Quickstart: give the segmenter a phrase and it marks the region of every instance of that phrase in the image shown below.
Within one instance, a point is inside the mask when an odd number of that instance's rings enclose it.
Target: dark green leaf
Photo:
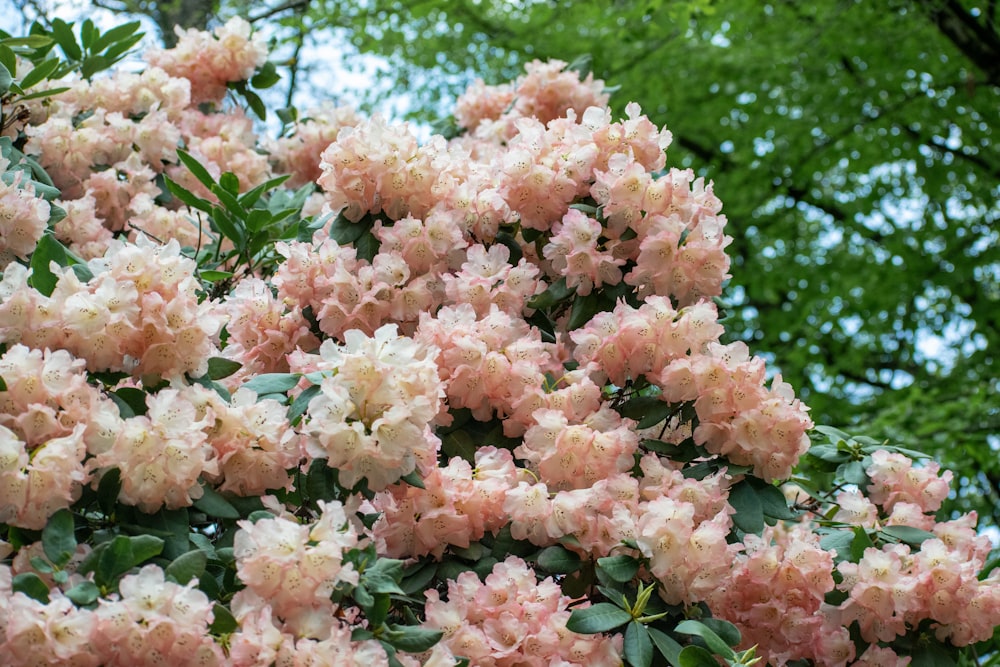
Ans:
[[[76,39],[72,32],[71,25],[60,19],[57,18],[52,20],[51,27],[53,37],[64,53],[70,60],[79,61],[82,57],[82,51],[76,41]]]
[[[880,533],[905,543],[911,546],[918,547],[927,539],[933,539],[937,536],[930,532],[909,526],[898,525],[884,527]]]
[[[202,496],[194,501],[193,506],[212,517],[224,519],[236,519],[240,518],[240,514],[233,505],[220,494],[206,484],[202,482]]]
[[[46,79],[56,70],[60,63],[59,58],[51,58],[37,65],[29,72],[24,76],[20,83],[21,87],[26,90]]]
[[[711,652],[699,646],[692,645],[683,648],[678,657],[678,664],[682,667],[719,667],[719,663]]]
[[[41,578],[33,572],[23,572],[12,577],[12,591],[16,593],[20,592],[33,599],[44,604],[49,603],[49,588]]]
[[[591,634],[609,632],[632,620],[631,615],[627,612],[614,604],[603,602],[583,609],[574,609],[566,625],[570,631],[582,634]]]
[[[85,58],[80,69],[81,75],[86,79],[90,79],[93,75],[110,67],[113,63],[110,59],[102,55],[93,55]]]
[[[133,565],[138,565],[162,553],[165,542],[163,539],[152,535],[139,535],[129,537],[133,560]]]
[[[535,309],[547,309],[565,300],[575,293],[573,290],[567,287],[565,278],[561,278],[553,283],[544,291],[531,298],[528,303],[529,307]]]
[[[423,480],[417,470],[413,470],[400,478],[400,481],[416,488],[424,489],[425,487]]]
[[[102,51],[109,46],[117,42],[119,42],[133,35],[141,26],[141,22],[137,21],[133,21],[110,29],[95,40],[91,47],[92,52],[97,53]]]
[[[734,659],[735,653],[731,647],[710,628],[700,621],[692,620],[685,620],[678,624],[674,631],[684,634],[693,635],[701,638],[712,652],[728,660]]]
[[[209,629],[212,634],[217,636],[232,633],[238,629],[239,625],[229,609],[218,603],[213,606],[213,615],[214,619]]]
[[[543,549],[538,555],[537,562],[539,567],[546,572],[558,574],[569,574],[576,571],[580,568],[582,563],[579,554],[558,545],[554,545]]]
[[[598,292],[593,291],[586,296],[577,296],[573,302],[567,327],[567,331],[572,331],[581,327],[588,323],[600,309],[600,302],[598,296]]]
[[[841,465],[838,471],[845,481],[851,484],[855,484],[859,487],[864,488],[868,486],[869,482],[864,465],[862,461],[855,460]]]
[[[730,504],[736,511],[732,516],[733,523],[741,530],[746,533],[758,534],[763,531],[765,525],[763,507],[757,493],[748,481],[744,480],[730,487],[728,500]]]
[[[842,451],[831,445],[823,444],[812,446],[808,451],[809,455],[831,463],[842,463],[851,459],[851,454],[847,452]]]
[[[362,579],[366,587],[374,593],[404,593],[399,584],[403,575],[403,562],[396,559],[380,558],[363,572]]]
[[[100,479],[97,492],[98,502],[103,512],[108,516],[112,513],[121,489],[121,481],[120,477],[121,471],[116,467],[107,471]]]
[[[369,231],[368,230],[355,241],[354,245],[358,258],[371,262],[379,251],[380,243],[376,237]]]
[[[64,246],[50,233],[46,233],[40,238],[30,261],[32,272],[29,283],[37,290],[46,296],[50,296],[56,285],[58,280],[55,274],[50,270],[50,262],[54,262],[60,266],[66,266],[69,260]]]
[[[305,413],[311,400],[321,392],[321,387],[317,383],[308,387],[298,395],[289,407],[287,417],[290,422],[294,422],[298,417]]]
[[[797,515],[789,508],[787,499],[782,491],[778,488],[770,484],[764,483],[754,485],[757,496],[761,504],[764,515],[775,519],[784,520],[790,520],[795,519]]]
[[[275,64],[271,61],[267,61],[262,65],[251,79],[250,83],[254,88],[261,89],[265,89],[271,87],[276,84],[281,80],[281,76],[277,71]]]
[[[646,627],[637,621],[633,621],[628,624],[625,632],[623,648],[625,660],[633,667],[650,667],[653,656],[653,646]]]
[[[100,586],[112,586],[120,576],[128,571],[136,564],[133,557],[130,540],[127,536],[119,535],[110,542],[99,558],[95,572],[95,581]]]
[[[673,667],[678,667],[680,663],[679,658],[682,648],[678,642],[664,632],[653,627],[647,627],[648,633],[653,643],[658,650]]]
[[[165,576],[182,585],[185,585],[193,579],[201,577],[205,570],[207,563],[207,556],[203,550],[195,549],[184,554],[174,560],[165,568],[164,572]]]
[[[440,640],[444,633],[440,631],[415,626],[388,624],[382,637],[398,650],[409,653],[421,653],[430,649]]]
[[[236,361],[220,357],[211,357],[208,361],[208,378],[212,380],[219,380],[230,376],[243,367],[242,364]]]
[[[61,509],[49,518],[42,532],[42,544],[44,553],[51,563],[58,567],[63,567],[70,559],[76,550],[77,544],[75,533],[75,524],[72,512],[67,509]]]
[[[732,647],[737,647],[740,643],[742,638],[739,629],[733,624],[722,619],[710,618],[704,618],[699,621],[716,633],[725,643]]]
[[[616,555],[598,559],[598,567],[614,581],[621,583],[626,583],[632,580],[637,574],[640,566],[640,562],[632,556],[626,555]]]

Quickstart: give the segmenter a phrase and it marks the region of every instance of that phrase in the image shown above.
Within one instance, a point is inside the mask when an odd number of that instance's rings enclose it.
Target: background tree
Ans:
[[[817,423],[862,426],[868,434],[933,452],[960,476],[959,504],[1000,525],[1000,389],[995,357],[1000,333],[1000,245],[994,225],[1000,215],[1000,152],[995,135],[1000,105],[1000,43],[996,1],[938,0],[775,2],[764,5],[746,0],[547,2],[376,0],[360,3],[313,0],[289,14],[279,2],[259,10],[294,51],[289,102],[303,79],[298,55],[311,44],[336,42],[359,56],[376,55],[392,63],[365,93],[369,102],[402,89],[419,92],[405,100],[413,117],[426,121],[447,115],[456,94],[477,74],[494,83],[516,76],[531,59],[588,57],[595,76],[621,89],[611,102],[639,101],[645,113],[674,131],[673,158],[701,173],[719,174],[733,235],[733,279],[726,294],[732,335],[780,361],[780,370],[811,406]],[[150,11],[138,2],[121,2],[124,9]]]

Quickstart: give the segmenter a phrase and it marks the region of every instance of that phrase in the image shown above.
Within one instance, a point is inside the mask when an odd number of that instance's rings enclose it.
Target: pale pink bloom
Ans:
[[[9,596],[8,609],[1,609],[6,621],[5,641],[0,642],[0,650],[7,664],[32,665],[71,665],[75,667],[94,667],[103,664],[91,644],[91,637],[97,623],[96,613],[86,609],[79,609],[67,598],[55,594],[46,605],[19,593]]]
[[[92,195],[85,195],[80,198],[63,201],[57,199],[56,204],[63,208],[67,213],[66,217],[56,223],[54,230],[56,238],[77,255],[86,260],[104,256],[113,237],[110,229],[106,226],[96,210],[96,201]]]
[[[445,633],[441,641],[454,655],[463,656],[484,667],[514,667],[518,665],[619,665],[621,661],[618,639],[600,635],[577,635],[564,628],[569,616],[568,605],[571,601],[551,578],[538,582],[535,574],[521,559],[512,556],[495,565],[483,583],[471,572],[462,573],[453,581],[449,581],[447,602],[436,589],[425,592],[427,598],[425,626]]]
[[[432,461],[440,443],[429,427],[439,412],[444,391],[434,359],[438,350],[433,346],[398,335],[396,325],[384,325],[369,337],[357,329],[344,333],[345,344],[341,347],[328,340],[320,347],[318,358],[307,361],[305,354],[300,358],[322,371],[336,371],[322,380],[320,393],[310,401],[308,414],[300,429],[307,438],[305,448],[310,457],[327,459],[328,466],[338,469],[341,483],[350,488],[364,477],[372,490],[380,490],[415,470],[419,462]]]
[[[503,84],[496,86],[487,86],[480,78],[473,83],[456,100],[454,116],[458,125],[470,131],[474,131],[483,120],[497,120],[508,109],[516,94],[513,86],[509,84]]]
[[[268,151],[276,173],[293,175],[286,183],[290,187],[296,188],[317,181],[322,173],[320,166],[322,152],[334,141],[342,128],[357,125],[363,121],[352,107],[324,104],[319,107],[306,111],[301,119],[295,122],[290,133],[275,140],[261,142]]]
[[[183,586],[166,580],[163,571],[156,565],[146,565],[136,574],[125,575],[119,583],[120,598],[101,599],[95,614],[97,620],[91,639],[92,648],[100,658],[100,664],[112,667],[123,667],[160,662],[173,665],[221,665],[225,663],[222,650],[207,631],[213,619],[212,603],[204,593],[194,587],[196,582]]]
[[[873,644],[864,652],[856,662],[852,663],[853,667],[907,667],[911,662],[910,656],[899,656],[892,649],[887,647],[883,647]]]
[[[442,275],[449,303],[458,304],[467,303],[473,306],[479,316],[483,317],[488,314],[492,305],[513,316],[520,316],[524,312],[534,312],[525,305],[529,299],[544,288],[538,277],[539,269],[522,257],[515,266],[509,263],[510,251],[505,245],[497,244],[487,249],[478,244],[467,248],[467,261],[463,263],[460,271]]]
[[[872,454],[872,463],[866,471],[872,481],[867,490],[872,502],[882,506],[887,513],[891,513],[895,504],[899,502],[915,503],[925,512],[936,512],[948,493],[953,474],[950,470],[939,474],[940,466],[937,462],[930,462],[920,468],[914,468],[912,460],[901,454],[878,450]]]
[[[833,520],[874,529],[878,521],[878,508],[869,500],[858,491],[840,491],[835,498],[838,506],[838,512],[833,516]]]
[[[260,33],[253,34],[251,26],[245,19],[234,17],[211,33],[194,29],[174,28],[179,38],[176,46],[171,49],[148,49],[145,55],[146,61],[152,66],[161,68],[171,76],[186,79],[191,82],[191,102],[195,104],[206,102],[220,103],[226,92],[226,84],[249,79],[256,68],[263,64],[267,56],[267,49],[264,39]]]
[[[25,178],[23,172],[15,170],[10,182],[0,180],[0,270],[15,258],[26,259],[33,251],[46,228],[50,211],[50,205],[46,200],[35,195],[34,186]],[[6,158],[0,158],[0,172],[6,172],[10,163]]]

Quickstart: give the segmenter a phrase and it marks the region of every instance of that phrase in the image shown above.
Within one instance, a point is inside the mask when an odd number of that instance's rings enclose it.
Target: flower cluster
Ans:
[[[50,213],[50,204],[35,194],[34,186],[29,182],[23,184],[25,173],[17,170],[7,170],[11,163],[5,158],[0,157],[0,173],[6,178],[0,179],[0,270],[8,265],[14,258],[27,259],[36,246],[46,228]]]
[[[239,17],[233,17],[224,25],[218,28],[211,34],[195,29],[182,30],[179,26],[175,30],[178,36],[177,45],[171,49],[150,49],[146,54],[146,61],[151,65],[162,69],[172,76],[183,78],[191,82],[191,96],[195,104],[206,102],[219,103],[225,95],[227,83],[247,80],[267,58],[267,47],[261,33],[252,34],[251,24]]]
[[[19,265],[12,265],[0,281],[0,339],[9,343],[21,343],[36,349],[64,349],[85,360],[90,371],[125,371],[137,376],[149,374],[175,378],[187,373],[197,377],[207,373],[207,359],[216,352],[215,338],[223,324],[212,302],[198,300],[199,283],[194,277],[195,263],[182,255],[176,240],[160,246],[140,238],[136,244],[113,243],[103,258],[92,260],[86,265],[93,275],[84,283],[70,267],[59,269],[57,281],[50,297],[30,288],[27,281],[32,272]]]
[[[521,559],[513,556],[497,564],[482,583],[474,573],[466,572],[449,582],[446,601],[436,590],[426,591],[426,626],[444,632],[443,642],[455,655],[467,657],[474,664],[484,667],[544,666],[553,664],[570,665],[616,666],[621,664],[620,647],[613,638],[597,635],[581,635],[568,631],[565,626],[570,614],[567,606],[570,601],[551,578],[539,582],[531,568]]]
[[[327,459],[327,465],[338,470],[340,482],[349,488],[365,478],[372,490],[380,490],[417,469],[435,466],[439,442],[430,429],[430,424],[438,414],[444,394],[434,360],[435,348],[398,335],[396,325],[386,325],[377,330],[371,339],[358,330],[346,331],[344,347],[325,341],[317,355],[295,355],[293,369],[299,372],[321,372],[320,393],[309,402],[309,412],[301,430],[307,439],[305,447],[309,457]]]

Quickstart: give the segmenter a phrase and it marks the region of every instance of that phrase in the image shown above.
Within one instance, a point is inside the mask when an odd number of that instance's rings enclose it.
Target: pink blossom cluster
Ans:
[[[238,282],[230,293],[219,305],[219,312],[226,320],[227,343],[221,356],[239,362],[243,366],[231,382],[249,378],[261,373],[288,372],[289,366],[286,356],[297,349],[312,350],[319,347],[319,341],[312,333],[300,306],[296,303],[287,307],[274,294],[270,285],[261,279],[251,276]]]
[[[921,513],[932,513],[937,511],[948,494],[953,476],[952,470],[940,473],[940,465],[932,461],[918,468],[913,466],[913,461],[904,455],[883,450],[877,450],[871,454],[872,462],[866,471],[872,481],[866,491],[871,502],[882,507],[886,514],[892,514],[897,507],[904,504],[915,505]]]
[[[261,33],[253,33],[251,26],[244,18],[234,17],[225,24],[215,29],[211,34],[195,29],[174,28],[178,38],[176,47],[169,49],[148,49],[144,58],[152,66],[161,68],[172,76],[189,80],[191,84],[191,98],[196,105],[205,102],[219,103],[225,95],[228,83],[246,80],[253,74],[254,70],[265,62],[267,55],[267,46]]]
[[[567,68],[567,63],[557,60],[544,62],[536,60],[525,65],[526,74],[512,84],[487,86],[480,80],[476,82],[459,97],[456,103],[455,117],[459,126],[471,131],[485,125],[479,132],[509,138],[514,121],[519,118],[534,118],[545,124],[553,120],[565,117],[572,110],[581,115],[588,107],[605,107],[610,97],[604,91],[604,82],[593,78],[592,73],[581,79],[579,74]]]
[[[18,170],[8,170],[10,163],[6,158],[0,157],[0,173],[5,177],[0,180],[0,270],[17,258],[24,260],[33,252],[47,225],[51,208],[48,202],[35,194],[34,186],[29,182],[25,182],[24,173]]]
[[[247,587],[239,592],[233,607],[246,610],[268,608],[273,622],[278,630],[295,636],[322,639],[337,622],[334,616],[336,605],[330,600],[334,589],[341,584],[357,585],[359,573],[350,565],[343,562],[344,552],[358,546],[359,536],[340,503],[319,501],[321,512],[314,522],[303,524],[290,515],[260,519],[255,522],[240,521],[233,545],[238,577]]]
[[[422,146],[406,124],[400,127],[390,125],[378,115],[354,126],[346,126],[338,134],[336,140],[322,152],[320,167],[323,174],[316,180],[324,191],[330,211],[340,213],[355,223],[366,213],[382,213],[394,220],[410,215],[421,218],[431,209],[437,198],[433,189],[445,158],[445,141],[438,135]]]
[[[109,447],[120,424],[117,408],[93,386],[87,383],[83,360],[74,359],[66,350],[47,351],[32,350],[22,345],[13,345],[0,359],[0,374],[6,386],[0,393],[0,522],[39,531],[54,512],[70,506],[79,496],[82,486],[91,479],[85,464],[86,455],[99,453]]]
[[[266,140],[262,142],[269,154],[276,172],[292,174],[287,184],[291,187],[297,187],[316,182],[322,174],[320,166],[322,152],[336,140],[341,128],[357,126],[363,120],[351,107],[326,104],[306,112],[304,117],[294,123],[287,134],[274,140]]]
[[[12,664],[129,667],[141,664],[164,664],[195,667],[226,664],[222,649],[207,632],[213,617],[212,603],[204,593],[194,588],[194,582],[184,587],[166,579],[158,566],[148,565],[135,574],[124,576],[118,585],[119,595],[100,599],[97,609],[76,606],[56,589],[50,592],[50,602],[42,603],[20,592],[12,593],[10,568],[0,565],[0,654]]]
[[[571,599],[563,595],[559,586],[550,577],[540,582],[532,569],[522,559],[512,556],[494,566],[492,572],[481,582],[473,572],[465,572],[448,582],[447,600],[436,590],[426,590],[426,627],[444,631],[443,642],[454,655],[466,657],[474,664],[483,667],[496,667],[570,665],[616,666],[621,664],[621,647],[615,638],[598,635],[580,635],[566,629]]]
[[[490,447],[480,447],[475,454],[475,465],[455,456],[446,466],[433,468],[422,477],[423,489],[403,483],[394,484],[376,495],[371,505],[381,515],[372,528],[380,552],[394,558],[409,558],[432,555],[439,559],[450,545],[465,549],[488,533],[495,534],[510,520],[503,507],[508,489],[516,485],[517,469],[510,451]]]
[[[434,467],[440,442],[429,426],[441,410],[444,393],[435,360],[436,348],[397,334],[396,324],[381,326],[370,338],[357,329],[344,333],[345,345],[339,346],[329,339],[322,344],[318,355],[295,354],[291,360],[294,372],[321,372],[320,393],[310,401],[308,415],[300,429],[306,439],[305,449],[309,457],[327,459],[327,465],[338,470],[340,483],[349,488],[365,478],[371,490],[381,490],[420,467],[422,471]]]
[[[151,374],[171,378],[188,373],[196,378],[207,373],[207,359],[216,353],[216,337],[222,324],[211,301],[199,301],[195,262],[183,256],[176,241],[160,246],[140,238],[136,244],[113,243],[103,258],[92,260],[86,265],[94,275],[84,283],[70,267],[57,269],[58,280],[52,294],[47,297],[26,284],[31,272],[18,264],[10,266],[0,282],[0,338],[7,343],[22,343],[36,349],[64,349],[85,360],[90,371],[125,371],[137,376]]]
[[[833,555],[819,546],[819,538],[807,522],[787,526],[780,524],[766,528],[761,536],[746,535],[743,541],[744,551],[737,556],[735,564],[720,587],[709,598],[714,613],[738,626],[745,647],[756,645],[768,664],[780,666],[795,660],[810,660],[820,667],[842,667],[855,657],[855,648],[847,630],[830,613],[824,602],[825,595],[834,589]]]

